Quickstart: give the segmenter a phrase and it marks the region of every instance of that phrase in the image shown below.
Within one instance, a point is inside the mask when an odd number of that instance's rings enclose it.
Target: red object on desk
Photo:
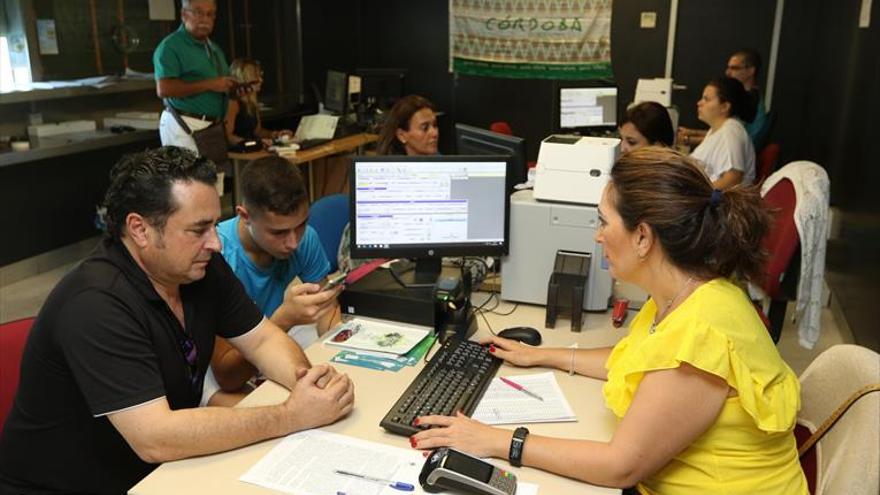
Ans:
[[[621,327],[625,321],[627,316],[628,307],[629,299],[619,299],[614,302],[613,308],[612,319],[612,323],[615,328]]]
[[[353,284],[388,261],[387,259],[377,259],[360,266],[350,271],[345,280],[346,285],[350,285]]]

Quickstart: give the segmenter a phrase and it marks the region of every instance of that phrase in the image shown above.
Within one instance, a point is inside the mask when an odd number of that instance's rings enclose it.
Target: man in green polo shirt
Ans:
[[[192,131],[201,130],[222,119],[226,113],[227,95],[234,87],[235,80],[230,76],[227,61],[220,47],[208,39],[214,28],[217,9],[215,0],[183,0],[181,12],[182,26],[162,40],[155,50],[153,57],[158,97],[165,99],[166,105],[172,106]],[[162,144],[184,147],[199,153],[192,137],[180,127],[173,115],[166,109],[161,115],[159,131]]]

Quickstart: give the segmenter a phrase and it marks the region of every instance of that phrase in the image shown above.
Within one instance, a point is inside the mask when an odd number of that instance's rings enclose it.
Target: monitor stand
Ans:
[[[442,264],[442,258],[438,257],[433,258],[417,258],[415,267],[413,283],[417,284],[435,284],[441,272]]]

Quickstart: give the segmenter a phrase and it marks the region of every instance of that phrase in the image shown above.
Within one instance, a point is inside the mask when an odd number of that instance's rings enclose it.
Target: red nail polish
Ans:
[[[417,418],[416,417],[413,421],[413,425],[416,426],[418,426],[420,424],[420,420]]]
[[[489,350],[490,353],[495,353],[496,349],[494,346],[490,345]]]
[[[423,457],[427,457],[429,456],[431,452],[429,451],[423,451],[422,453]]]
[[[417,440],[414,438],[410,438],[410,441],[411,447],[415,448],[417,445]]]

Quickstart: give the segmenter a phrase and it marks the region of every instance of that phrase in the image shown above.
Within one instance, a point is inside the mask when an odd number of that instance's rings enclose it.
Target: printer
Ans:
[[[677,108],[672,105],[671,97],[673,89],[683,89],[685,87],[673,84],[673,79],[669,78],[655,78],[651,79],[643,78],[639,78],[637,83],[634,100],[628,107],[642,102],[649,101],[657,102],[666,108],[669,113],[674,130],[678,129],[679,117],[679,113]]]
[[[594,205],[598,205],[604,188],[608,181],[611,168],[618,157],[620,139],[611,138],[588,137],[573,135],[552,135],[541,141],[536,170],[534,190],[534,198],[538,200]]]
[[[503,257],[501,267],[503,279],[500,297],[505,300],[547,305],[548,282],[553,271],[557,250],[564,250],[591,254],[591,258],[587,284],[584,296],[583,309],[589,311],[604,311],[608,308],[613,282],[600,245],[594,241],[598,223],[598,209],[594,206],[536,201],[531,190],[523,190],[510,195],[510,255]]]

